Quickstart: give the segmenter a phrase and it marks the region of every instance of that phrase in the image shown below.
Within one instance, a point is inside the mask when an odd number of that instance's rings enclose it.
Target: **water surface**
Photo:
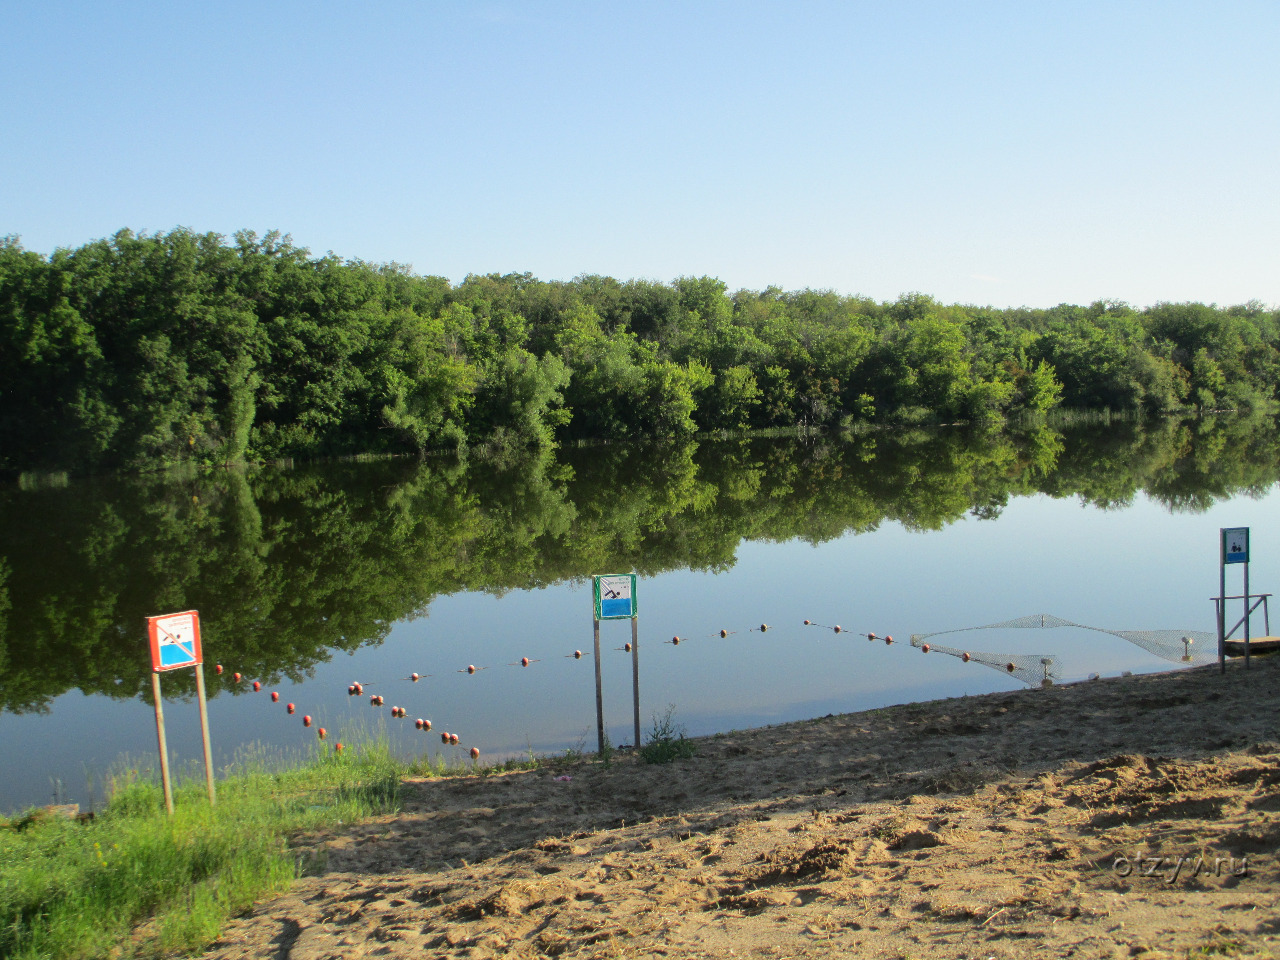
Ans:
[[[383,727],[401,753],[445,751],[435,733],[448,729],[490,757],[595,744],[590,574],[638,571],[641,703],[643,722],[671,707],[693,735],[940,696],[957,696],[1021,686],[1019,677],[907,645],[909,636],[1046,613],[1100,628],[1211,631],[1218,580],[1217,530],[1224,525],[1253,527],[1253,591],[1274,587],[1280,444],[1270,422],[1231,420],[1026,431],[1013,437],[951,430],[832,438],[725,440],[684,446],[576,448],[535,459],[350,463],[199,475],[10,485],[0,501],[0,810],[57,801],[99,802],[103,776],[122,753],[148,764],[156,749],[144,616],[192,608],[201,611],[206,659],[226,666],[221,678],[209,671],[214,748],[221,764],[256,740],[275,753],[312,749],[317,739],[298,719],[308,712],[336,738]],[[1056,680],[1181,666],[1115,637],[1080,630],[990,631],[940,636],[934,642],[1001,655],[1050,659]],[[633,739],[628,623],[602,625],[602,670],[607,728],[614,744]],[[191,671],[163,676],[171,748],[180,763],[200,756]],[[356,679],[386,698],[381,711],[345,692]],[[414,731],[416,716],[432,720],[431,735]],[[408,721],[389,719],[393,704],[406,707]],[[892,647],[864,636],[894,634]]]

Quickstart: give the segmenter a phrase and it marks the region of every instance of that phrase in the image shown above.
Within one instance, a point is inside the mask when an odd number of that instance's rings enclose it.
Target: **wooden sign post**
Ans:
[[[216,803],[203,667],[198,611],[191,610],[179,613],[148,617],[147,624],[152,663],[152,682],[163,788],[167,812],[172,816],[174,808],[163,713],[160,673],[194,666],[203,745],[207,788],[211,806]]]

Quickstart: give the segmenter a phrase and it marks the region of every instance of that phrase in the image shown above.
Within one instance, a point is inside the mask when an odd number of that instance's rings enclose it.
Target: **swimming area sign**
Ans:
[[[1223,564],[1244,563],[1249,563],[1249,527],[1243,528],[1225,528],[1221,529],[1222,541],[1222,560]]]
[[[599,620],[616,619],[629,619],[638,616],[638,608],[636,600],[636,574],[615,574],[613,575],[598,575],[593,577],[593,592],[595,619]]]
[[[198,611],[191,610],[185,612],[156,616],[147,618],[148,630],[152,659],[153,671],[157,672],[194,666],[202,663],[202,657]]]

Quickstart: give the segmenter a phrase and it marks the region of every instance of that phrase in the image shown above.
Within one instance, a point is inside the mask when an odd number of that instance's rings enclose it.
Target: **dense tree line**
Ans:
[[[413,453],[479,443],[524,447],[575,438],[683,437],[703,430],[965,420],[979,422],[1066,407],[1151,410],[1268,408],[1280,383],[1280,313],[1253,303],[1231,307],[1163,303],[1141,311],[1120,303],[1013,310],[944,304],[916,293],[886,303],[824,291],[729,291],[719,279],[684,277],[669,283],[585,275],[569,282],[543,282],[527,274],[471,276],[458,285],[394,265],[313,256],[278,234],[222,236],[178,229],[166,234],[136,235],[128,231],[47,257],[24,249],[15,238],[0,240],[0,470],[144,468],[185,461],[213,463],[380,452]]]

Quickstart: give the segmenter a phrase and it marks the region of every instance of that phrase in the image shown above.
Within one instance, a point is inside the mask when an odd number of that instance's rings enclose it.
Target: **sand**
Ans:
[[[1057,957],[1280,956],[1280,656],[1218,672],[1217,666],[901,706],[698,739],[696,756],[665,765],[644,764],[635,756],[545,765],[538,770],[409,782],[403,811],[333,835],[298,838],[299,851],[317,855],[317,873],[230,924],[207,958],[450,957]]]

